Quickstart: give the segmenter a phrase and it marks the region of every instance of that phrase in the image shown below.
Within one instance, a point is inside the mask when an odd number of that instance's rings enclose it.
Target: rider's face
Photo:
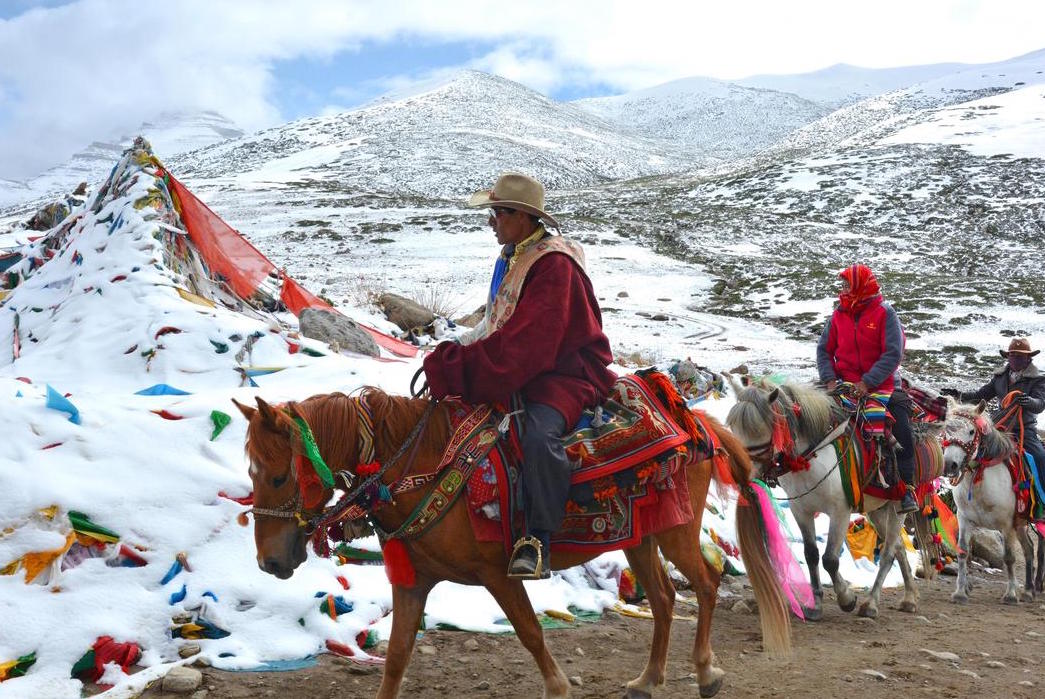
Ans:
[[[495,231],[497,240],[501,245],[516,244],[523,241],[533,232],[534,228],[530,215],[524,211],[495,206],[491,209],[490,224]]]

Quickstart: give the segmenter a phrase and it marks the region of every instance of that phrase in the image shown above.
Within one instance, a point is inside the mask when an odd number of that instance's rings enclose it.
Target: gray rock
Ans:
[[[307,337],[325,342],[339,350],[345,350],[364,355],[375,357],[380,355],[380,351],[374,339],[356,323],[347,317],[322,309],[304,309],[299,317],[299,323],[301,334]]]
[[[960,657],[952,652],[942,651],[936,651],[924,648],[919,651],[937,660],[949,662],[960,662]]]
[[[195,667],[210,667],[212,663],[207,656],[203,655],[197,655],[194,659],[191,665]]]
[[[887,679],[887,675],[879,671],[871,669],[864,669],[860,671],[863,674],[878,680],[883,681]]]
[[[437,649],[433,646],[429,645],[422,645],[418,647],[418,653],[425,655],[433,655],[437,653]]]
[[[962,674],[970,677],[974,679],[980,679],[979,675],[971,670],[963,669],[964,670],[959,670],[959,674]]]
[[[473,638],[471,638],[464,641],[464,648],[471,651],[475,651],[479,650],[479,644],[477,640]]]
[[[206,699],[208,696],[208,689],[200,689],[195,692],[191,695],[190,699]]]
[[[585,652],[582,647],[578,647],[575,649],[575,653],[580,656],[585,656]]]
[[[1035,683],[1031,681],[1027,680],[1023,680],[1025,681],[1021,681],[1017,684],[1020,686],[1029,687],[1034,687]]]
[[[203,677],[201,671],[188,667],[180,666],[172,669],[164,678],[162,682],[162,691],[177,694],[187,694],[195,692],[201,686]]]
[[[491,685],[489,681],[485,681],[485,680],[476,685],[475,689],[480,690],[489,690]]]
[[[977,529],[972,533],[971,555],[984,559],[991,567],[1000,569],[1004,567],[1004,545],[1000,534],[992,530]]]
[[[1003,662],[995,660],[991,660],[986,662],[986,666],[992,668],[1004,668],[1007,666]]]
[[[431,323],[435,319],[435,315],[431,310],[412,300],[395,294],[385,293],[380,296],[377,303],[382,309],[389,320],[405,331],[409,331],[415,328],[423,328]]]
[[[180,658],[187,658],[199,654],[201,651],[199,644],[193,643],[189,643],[180,647],[178,651]]]
[[[618,298],[627,298],[631,295],[626,291],[620,291],[622,292],[618,292],[617,297]]]
[[[581,677],[577,675],[569,676],[569,681],[571,685],[578,687],[583,687],[583,681]]]
[[[387,640],[383,640],[378,642],[374,648],[374,654],[381,656],[387,656],[388,652],[388,648],[389,644]]]
[[[739,613],[743,613],[750,614],[752,611],[751,607],[748,604],[744,599],[738,599],[731,608],[732,611]]]

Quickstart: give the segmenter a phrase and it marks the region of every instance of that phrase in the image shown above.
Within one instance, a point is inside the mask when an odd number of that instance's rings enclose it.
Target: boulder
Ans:
[[[1000,569],[1004,568],[1004,545],[1000,533],[991,530],[977,529],[973,533],[971,539],[971,555],[987,561],[991,567]]]
[[[386,293],[379,296],[378,303],[388,319],[403,330],[408,332],[416,328],[425,328],[435,319],[435,315],[431,310],[412,300],[395,294]]]
[[[376,357],[380,355],[380,350],[374,339],[354,321],[344,316],[327,310],[306,308],[301,313],[299,317],[300,333],[307,337],[325,342],[341,350],[345,350],[369,356]]]
[[[198,670],[188,667],[180,666],[172,669],[164,678],[161,685],[163,691],[168,693],[177,694],[189,694],[196,691],[202,683],[202,673]]]

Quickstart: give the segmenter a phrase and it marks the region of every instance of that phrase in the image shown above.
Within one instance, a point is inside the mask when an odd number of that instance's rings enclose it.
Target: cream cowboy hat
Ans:
[[[466,206],[475,208],[499,206],[523,211],[539,217],[553,228],[560,228],[557,220],[551,215],[544,211],[544,186],[534,178],[518,173],[505,173],[500,176],[492,189],[476,192],[470,198]]]
[[[1029,341],[1025,338],[1016,337],[1012,339],[1007,350],[999,350],[1000,355],[1004,358],[1008,357],[1010,353],[1025,354],[1033,357],[1039,354],[1040,350],[1036,350],[1032,351]]]

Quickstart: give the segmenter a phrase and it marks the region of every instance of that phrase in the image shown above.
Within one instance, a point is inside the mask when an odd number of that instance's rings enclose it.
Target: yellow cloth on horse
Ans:
[[[849,524],[846,536],[848,548],[854,560],[865,557],[873,561],[878,537],[875,529],[867,519],[855,520]],[[906,531],[900,531],[906,550],[913,552],[915,548]]]

